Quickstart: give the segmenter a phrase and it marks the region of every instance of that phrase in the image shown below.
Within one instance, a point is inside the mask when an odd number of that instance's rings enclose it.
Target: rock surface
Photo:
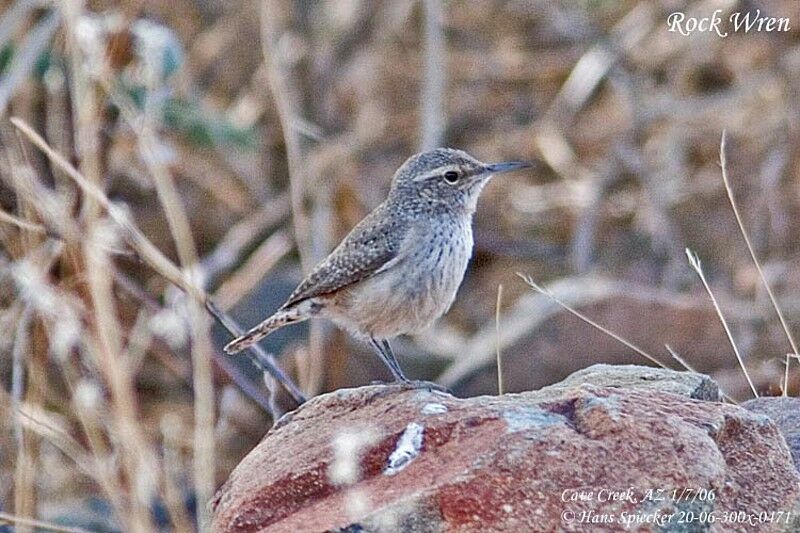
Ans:
[[[374,386],[343,390],[317,397],[280,421],[234,471],[212,502],[215,532],[394,531],[495,531],[798,531],[800,479],[779,429],[765,416],[731,405],[696,400],[660,390],[614,388],[584,385],[494,397],[460,399],[428,390],[403,390],[396,386]],[[642,520],[627,527],[622,520]]]
[[[721,401],[719,388],[714,380],[703,374],[688,372],[679,372],[662,368],[646,367],[635,365],[620,365],[596,364],[572,374],[562,381],[553,385],[540,389],[539,394],[559,390],[577,387],[583,384],[605,387],[628,389],[656,390],[664,392],[668,392],[694,399],[713,401]]]
[[[800,398],[792,397],[762,397],[742,403],[742,407],[754,412],[769,416],[775,422],[785,439],[792,455],[796,469],[800,472]]]

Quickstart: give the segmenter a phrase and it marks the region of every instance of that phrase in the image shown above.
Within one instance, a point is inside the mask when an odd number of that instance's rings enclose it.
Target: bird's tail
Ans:
[[[243,335],[235,339],[224,347],[225,353],[231,355],[239,352],[255,344],[263,338],[277,330],[289,324],[305,321],[307,317],[301,316],[297,309],[290,309],[280,311],[269,317]]]

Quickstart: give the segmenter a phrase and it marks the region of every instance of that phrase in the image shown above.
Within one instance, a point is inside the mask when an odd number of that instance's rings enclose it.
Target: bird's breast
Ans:
[[[441,308],[439,315],[444,313],[450,306],[463,279],[473,247],[471,224],[452,224],[432,225],[427,234],[417,240],[413,250],[404,260],[408,274],[404,276],[400,272],[396,285],[404,287],[408,294],[415,298],[422,309],[430,306]],[[434,304],[425,305],[428,299],[436,300]]]
[[[473,246],[473,240],[470,220],[459,223],[435,223],[415,229],[403,247],[396,263],[379,274],[358,284],[340,301],[351,324],[349,329],[378,338],[387,338],[400,334],[415,332],[425,328],[447,311],[453,302],[466,270]]]

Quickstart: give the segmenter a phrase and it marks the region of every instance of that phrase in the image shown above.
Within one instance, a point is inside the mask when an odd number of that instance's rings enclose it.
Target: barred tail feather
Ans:
[[[226,354],[231,355],[239,352],[255,344],[262,339],[277,330],[287,325],[305,320],[307,317],[300,316],[297,310],[293,309],[279,312],[269,317],[243,335],[237,338],[225,346],[224,350]]]

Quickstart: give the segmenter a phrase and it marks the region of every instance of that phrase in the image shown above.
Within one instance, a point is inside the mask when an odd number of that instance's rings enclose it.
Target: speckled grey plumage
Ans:
[[[391,260],[395,258],[407,232],[410,221],[408,215],[391,216],[387,213],[393,208],[391,204],[384,202],[358,223],[334,251],[318,265],[309,274],[292,293],[282,308],[287,308],[309,298],[326,294],[369,277]]]

